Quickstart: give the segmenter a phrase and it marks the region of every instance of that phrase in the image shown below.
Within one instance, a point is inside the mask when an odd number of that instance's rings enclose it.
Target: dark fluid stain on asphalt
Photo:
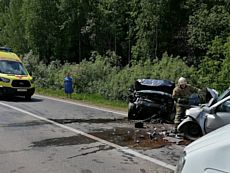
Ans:
[[[38,126],[47,124],[51,124],[50,123],[43,121],[31,121],[29,122],[25,122],[17,123],[13,123],[1,126],[2,127],[25,127],[34,126]]]
[[[105,145],[101,145],[99,146],[93,147],[93,150],[92,151],[84,152],[80,154],[66,158],[68,159],[72,159],[77,157],[84,156],[92,154],[99,152],[103,150],[104,151],[108,150],[112,150],[113,148],[113,147]]]
[[[20,152],[26,152],[30,150],[28,149],[24,149],[22,150],[12,150],[4,151],[0,150],[0,155],[3,154],[15,153]]]
[[[87,144],[94,143],[95,141],[95,140],[85,137],[81,135],[76,135],[78,136],[73,136],[57,138],[46,139],[44,140],[33,142],[31,146],[29,147],[40,147],[57,146],[63,146],[74,145]]]
[[[120,123],[123,121],[127,120],[127,118],[119,119],[113,118],[115,119],[54,119],[50,118],[49,120],[62,124],[78,123],[109,123],[113,122]]]
[[[98,132],[94,132],[90,133],[90,134],[95,136],[109,141],[116,144],[123,146],[127,146],[131,148],[151,148],[151,149],[164,147],[165,146],[173,144],[164,138],[164,136],[160,134],[155,134],[157,135],[149,136],[151,135],[145,131],[147,130],[139,130],[131,128],[113,128],[115,129],[106,130]]]

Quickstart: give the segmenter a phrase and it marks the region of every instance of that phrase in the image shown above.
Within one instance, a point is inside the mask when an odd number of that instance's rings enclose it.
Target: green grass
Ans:
[[[116,100],[109,100],[105,98],[98,94],[94,94],[78,93],[73,93],[71,99],[67,97],[63,90],[46,89],[42,88],[36,88],[36,93],[39,94],[47,96],[50,96],[58,98],[64,99],[81,102],[88,104],[93,104],[91,105],[99,106],[112,109],[123,111],[127,111],[127,102],[124,102]]]

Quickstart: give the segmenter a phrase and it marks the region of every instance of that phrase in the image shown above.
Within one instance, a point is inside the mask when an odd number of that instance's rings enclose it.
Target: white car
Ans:
[[[222,93],[218,98],[216,94],[213,94],[213,98],[209,101],[209,103],[202,106],[191,108],[186,111],[186,118],[180,123],[178,127],[178,131],[182,132],[184,134],[185,138],[187,138],[191,140],[195,140],[199,138],[199,137],[217,129],[224,126],[228,124],[230,124],[230,88],[229,88]]]
[[[179,160],[175,173],[230,173],[230,124],[229,124],[214,131],[206,135],[195,141],[186,147],[185,147],[184,151]]]

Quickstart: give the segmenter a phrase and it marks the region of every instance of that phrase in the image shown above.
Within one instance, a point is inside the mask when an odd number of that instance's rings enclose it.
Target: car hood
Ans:
[[[229,124],[210,133],[204,136],[193,142],[185,148],[186,153],[189,153],[194,151],[199,150],[210,145],[216,145],[220,144],[227,143],[230,145],[230,124]]]
[[[204,109],[198,106],[197,107],[191,108],[186,110],[186,116],[190,116],[194,118],[196,118],[200,113],[200,112],[204,111],[202,110]]]

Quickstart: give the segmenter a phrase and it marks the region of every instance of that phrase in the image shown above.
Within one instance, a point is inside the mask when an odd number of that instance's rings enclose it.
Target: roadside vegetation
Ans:
[[[65,92],[64,94],[63,89],[55,89],[55,90],[48,88],[36,88],[36,93],[42,95],[54,97],[62,99],[70,100],[82,103],[96,106],[100,107],[101,106],[105,108],[112,109],[120,111],[127,111],[127,102],[119,100],[109,100],[98,94],[77,93],[73,93],[71,99],[66,97]]]
[[[185,0],[181,1],[167,0],[129,0],[125,2],[121,0],[86,0],[82,1],[68,0],[0,0],[0,45],[10,47],[22,57],[27,69],[32,73],[39,92],[47,92],[59,95],[63,95],[63,80],[66,72],[70,72],[74,80],[74,90],[79,100],[80,95],[90,95],[97,100],[101,98],[123,102],[127,102],[129,93],[128,88],[132,86],[135,80],[139,78],[167,79],[175,81],[181,76],[186,77],[190,83],[198,87],[211,87],[221,92],[230,86],[229,70],[230,66],[230,5],[229,0]]]
[[[106,104],[106,100],[115,100],[115,103],[110,102],[111,105],[119,103],[122,105],[128,100],[129,90],[137,79],[141,78],[164,79],[168,79],[176,82],[179,76],[183,76],[188,78],[190,83],[198,87],[209,87],[217,89],[221,91],[229,87],[229,80],[228,75],[230,62],[227,57],[221,64],[217,61],[204,59],[199,69],[194,67],[186,65],[179,57],[168,56],[167,52],[163,55],[162,59],[154,62],[148,61],[136,63],[131,66],[120,67],[113,64],[120,58],[113,53],[111,53],[105,57],[93,52],[91,59],[88,61],[83,61],[79,64],[73,64],[67,63],[63,64],[59,61],[53,61],[47,65],[41,61],[39,61],[39,58],[30,53],[24,57],[24,62],[28,70],[33,72],[33,75],[37,88],[40,88],[40,93],[50,94],[64,97],[63,82],[64,77],[67,72],[70,72],[74,80],[74,91],[76,95],[75,99],[88,101],[103,102]],[[230,48],[226,45],[226,53],[229,52]]]

